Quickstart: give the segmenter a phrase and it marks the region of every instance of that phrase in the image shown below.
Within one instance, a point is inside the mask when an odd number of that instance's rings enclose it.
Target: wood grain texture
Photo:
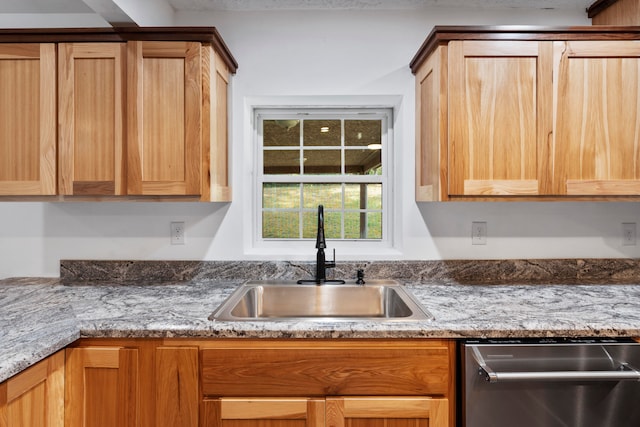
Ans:
[[[27,44],[16,45],[6,44],[0,46],[0,91],[3,95],[0,100],[0,195],[52,195],[56,193],[56,59],[54,44],[31,45]]]
[[[125,177],[124,121],[125,43],[61,43],[58,50],[59,158],[59,193],[66,195],[126,195]]]
[[[127,126],[128,150],[128,193],[140,195],[200,195],[201,157],[202,96],[200,43],[162,42],[130,42],[126,44],[128,49]]]
[[[138,378],[138,353],[137,349],[91,347],[85,348],[70,348],[66,350],[67,366],[65,380],[65,426],[70,427],[134,426],[138,426],[138,394],[137,390]]]
[[[555,42],[554,46],[556,62],[555,69],[557,76],[557,111],[555,123],[554,172],[554,194],[585,195],[637,195],[640,179],[640,43],[633,41],[577,42]]]
[[[448,413],[449,409],[447,399],[433,399],[426,397],[404,397],[335,397],[327,398],[327,425],[335,427],[359,427],[363,426],[398,427],[449,427]]]
[[[58,427],[63,425],[64,421],[64,352],[62,351],[47,358],[6,381],[0,388],[0,427]]]
[[[156,396],[155,400],[156,408],[156,427],[171,427],[175,426],[188,427],[198,427],[199,388],[198,379],[198,347],[157,347],[156,352]]]
[[[543,136],[539,135],[538,120],[539,102],[538,77],[540,42],[510,42],[461,41],[450,43],[449,50],[450,79],[449,152],[449,195],[503,195],[506,187],[503,182],[523,181],[522,186],[508,185],[508,194],[517,195],[520,188],[524,190],[523,195],[531,195],[531,181],[536,181],[536,193],[538,176],[538,143]],[[466,181],[492,182],[498,181],[495,186],[483,186],[465,185]],[[494,187],[498,192],[492,193]],[[475,193],[478,189],[483,192]]]
[[[241,345],[227,348],[206,348],[201,351],[202,389],[204,396],[293,396],[358,395],[436,395],[445,396],[450,393],[451,358],[448,343],[431,342],[395,347],[391,344],[369,345],[334,346],[325,342],[300,343],[294,348],[283,346],[276,342],[269,342],[264,345],[255,344],[245,347]]]
[[[233,398],[215,399],[205,399],[201,405],[203,420],[200,426],[249,427],[325,427],[325,404],[324,399],[292,398],[270,399],[266,398],[256,399]]]
[[[597,9],[599,10],[593,15],[590,8],[589,13],[589,17],[592,18],[592,25],[608,25],[631,26],[636,26],[640,25],[640,3],[636,0],[618,0],[616,1],[608,1],[606,7]]]
[[[447,48],[443,46],[438,49],[421,67],[416,76],[416,195],[416,201],[434,201],[447,199],[447,171],[446,160],[447,128]]]
[[[229,70],[226,65],[211,46],[203,46],[202,53],[203,96],[202,125],[202,182],[201,201],[230,202],[232,195],[232,191],[229,183],[228,120],[228,96]]]

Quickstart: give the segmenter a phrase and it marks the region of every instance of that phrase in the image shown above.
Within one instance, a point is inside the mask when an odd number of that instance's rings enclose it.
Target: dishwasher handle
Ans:
[[[597,371],[555,371],[533,372],[495,372],[485,365],[484,367],[479,367],[479,374],[485,376],[485,380],[491,383],[495,383],[529,381],[614,381],[631,380],[640,381],[640,372],[635,370]]]
[[[471,345],[473,357],[479,366],[478,373],[484,376],[486,381],[491,383],[506,382],[533,381],[614,381],[631,380],[640,381],[640,371],[626,363],[620,363],[617,370],[585,371],[532,371],[510,372],[497,372],[490,367],[486,362],[477,347]]]

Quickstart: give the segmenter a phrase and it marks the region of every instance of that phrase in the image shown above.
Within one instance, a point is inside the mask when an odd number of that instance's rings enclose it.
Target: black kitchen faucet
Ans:
[[[324,249],[326,248],[326,243],[324,229],[324,210],[323,205],[318,205],[318,220],[316,244],[317,251],[316,260],[316,272],[315,279],[301,280],[296,281],[298,284],[307,283],[314,283],[318,284],[329,283],[340,283],[344,284],[345,280],[335,279],[326,280],[326,268],[335,268],[336,265],[335,260],[335,249],[334,254],[333,261],[328,262],[326,261]]]

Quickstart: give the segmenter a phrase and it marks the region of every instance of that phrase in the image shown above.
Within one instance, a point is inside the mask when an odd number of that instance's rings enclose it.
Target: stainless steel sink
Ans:
[[[368,280],[364,286],[353,283],[339,284],[298,284],[293,281],[250,281],[239,287],[208,319],[212,320],[233,321],[252,320],[266,320],[270,321],[299,319],[318,321],[351,320],[375,320],[379,321],[402,320],[430,320],[434,317],[420,305],[405,287],[394,281],[386,280]]]

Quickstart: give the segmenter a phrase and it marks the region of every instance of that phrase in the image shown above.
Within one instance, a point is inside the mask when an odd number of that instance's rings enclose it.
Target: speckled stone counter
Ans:
[[[430,321],[354,322],[311,322],[299,321],[215,322],[207,319],[214,309],[246,279],[190,277],[175,281],[166,280],[145,284],[139,278],[129,274],[126,281],[120,276],[117,281],[98,280],[92,281],[45,279],[7,279],[0,281],[0,382],[81,337],[188,337],[211,338],[251,337],[256,338],[424,338],[582,336],[640,336],[640,284],[612,284],[604,279],[598,284],[531,284],[485,285],[435,282],[413,277],[402,281],[435,319]]]

